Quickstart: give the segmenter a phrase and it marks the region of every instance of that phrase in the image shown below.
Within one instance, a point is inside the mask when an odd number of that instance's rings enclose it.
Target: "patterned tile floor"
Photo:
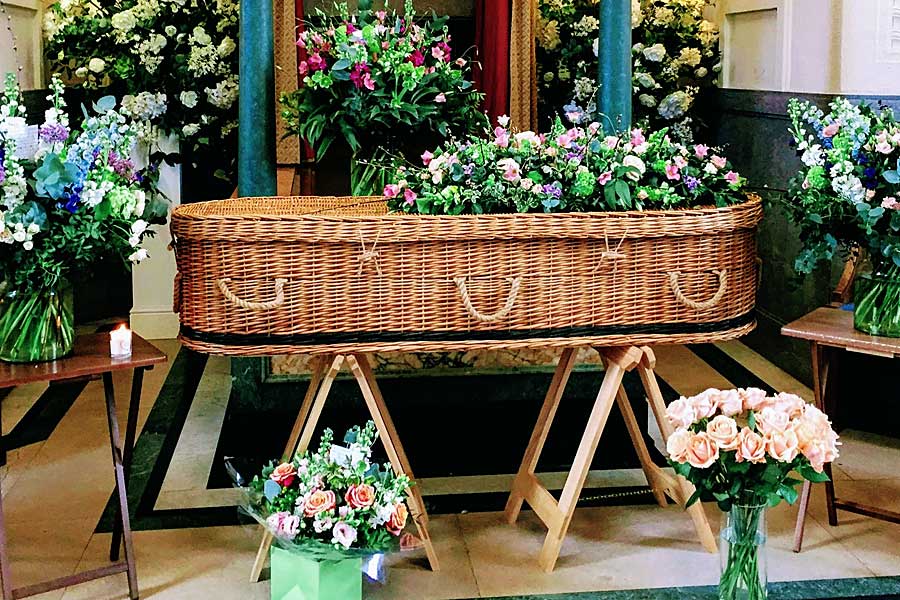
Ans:
[[[544,529],[529,511],[515,528],[504,524],[498,512],[511,475],[491,473],[463,477],[435,476],[421,482],[434,514],[432,532],[443,567],[440,573],[427,572],[418,553],[394,556],[387,583],[367,587],[367,598],[407,600],[490,598],[498,597],[567,600],[645,598],[713,598],[718,560],[696,544],[689,519],[676,506],[661,510],[640,494],[644,481],[639,469],[594,470],[589,480],[592,496],[623,489],[637,492],[624,506],[608,501],[587,502],[577,511],[556,570],[546,575],[535,564]],[[268,598],[268,584],[246,581],[260,532],[238,521],[235,491],[208,486],[228,405],[231,378],[227,360],[181,352],[174,341],[157,342],[170,357],[170,363],[147,374],[139,424],[141,430],[130,489],[142,598],[244,600]],[[109,544],[107,506],[113,489],[100,383],[63,386],[31,386],[15,389],[3,398],[3,431],[12,449],[2,479],[14,581],[18,586],[104,564]],[[815,489],[803,553],[789,551],[796,509],[785,506],[770,511],[769,570],[773,598],[887,597],[900,593],[900,526],[842,513],[840,527],[827,526],[821,490]],[[738,342],[712,346],[659,348],[659,374],[672,393],[689,394],[711,386],[764,385],[809,396],[809,390]],[[900,441],[845,430],[843,453],[835,471],[841,494],[900,510]],[[127,597],[124,575],[43,595],[38,598],[108,600]],[[547,473],[542,479],[559,487],[563,474]],[[715,527],[719,523],[715,507],[706,507]],[[128,378],[115,378],[121,394]]]

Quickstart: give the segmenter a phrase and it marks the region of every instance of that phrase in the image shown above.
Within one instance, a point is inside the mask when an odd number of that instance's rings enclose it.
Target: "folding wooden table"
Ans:
[[[853,313],[839,308],[825,307],[816,310],[785,326],[782,330],[782,334],[789,337],[811,341],[814,397],[816,406],[824,411],[837,405],[833,390],[832,362],[840,350],[889,358],[900,358],[900,339],[872,336],[855,330],[853,324]],[[831,467],[827,462],[824,470],[831,480],[825,483],[826,507],[830,526],[837,526],[837,509],[900,524],[900,513],[854,501],[843,500],[836,497]],[[811,485],[807,480],[803,486],[795,529],[794,552],[801,550]]]
[[[102,377],[104,388],[118,503],[110,553],[111,565],[19,588],[12,585],[2,504],[2,491],[0,491],[0,600],[11,600],[35,595],[123,572],[127,573],[130,599],[138,600],[138,587],[126,489],[133,449],[144,372],[167,360],[166,355],[148,342],[137,336],[133,336],[133,352],[131,357],[116,359],[110,357],[109,334],[93,334],[76,337],[73,355],[54,361],[29,364],[0,363],[0,389],[36,382],[72,381]],[[124,446],[124,452],[119,440],[120,432],[116,411],[112,372],[132,369],[133,377]],[[119,561],[119,545],[124,545],[125,560]]]

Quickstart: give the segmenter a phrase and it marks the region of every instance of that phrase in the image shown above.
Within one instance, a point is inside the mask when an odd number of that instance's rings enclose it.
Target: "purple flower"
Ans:
[[[124,159],[120,157],[114,152],[110,152],[108,158],[108,163],[113,169],[116,174],[126,179],[133,179],[134,163],[129,159]]]
[[[463,167],[463,171],[465,175],[470,176],[472,175],[474,171],[475,165],[470,163],[471,164],[468,164]]]
[[[50,123],[41,126],[39,131],[40,139],[47,143],[52,143],[65,142],[69,136],[69,128],[62,124],[58,123]]]
[[[547,195],[555,199],[559,199],[562,194],[562,190],[557,183],[552,184],[546,184],[542,187],[542,191]]]
[[[687,186],[688,190],[693,191],[697,188],[699,184],[699,180],[692,176],[685,176],[684,181],[685,185]]]

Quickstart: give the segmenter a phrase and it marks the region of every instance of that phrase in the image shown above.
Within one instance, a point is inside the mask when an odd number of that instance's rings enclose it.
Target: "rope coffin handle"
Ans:
[[[703,310],[711,308],[719,303],[724,296],[727,286],[727,271],[723,269],[721,270],[712,270],[712,273],[717,275],[719,280],[719,287],[716,293],[708,300],[702,302],[689,299],[682,292],[679,285],[680,272],[668,272],[667,275],[669,285],[676,299],[684,305],[696,310]]]
[[[285,300],[284,286],[288,279],[279,278],[275,280],[275,299],[267,302],[253,302],[244,300],[235,295],[227,286],[231,281],[230,277],[217,280],[217,284],[223,296],[231,302],[235,306],[254,311],[263,311],[275,309],[283,305]]]
[[[510,282],[510,291],[504,306],[496,312],[491,314],[484,314],[480,312],[473,306],[465,277],[458,277],[453,279],[458,289],[462,301],[470,316],[482,323],[491,323],[504,319],[511,311],[515,303],[520,289],[521,281],[521,277],[507,278],[506,280]]]

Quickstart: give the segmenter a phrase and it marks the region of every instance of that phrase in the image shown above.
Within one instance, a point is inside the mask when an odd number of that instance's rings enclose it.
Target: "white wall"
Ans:
[[[3,0],[3,5],[0,9],[0,77],[5,77],[6,72],[17,72],[18,66],[22,67],[19,77],[19,82],[22,89],[32,89],[42,87],[42,72],[41,5],[38,0]],[[13,39],[6,25],[11,24],[17,50],[13,51]]]
[[[719,0],[719,18],[722,31],[723,67],[722,82],[725,87],[736,88],[834,94],[900,94],[900,0]]]

